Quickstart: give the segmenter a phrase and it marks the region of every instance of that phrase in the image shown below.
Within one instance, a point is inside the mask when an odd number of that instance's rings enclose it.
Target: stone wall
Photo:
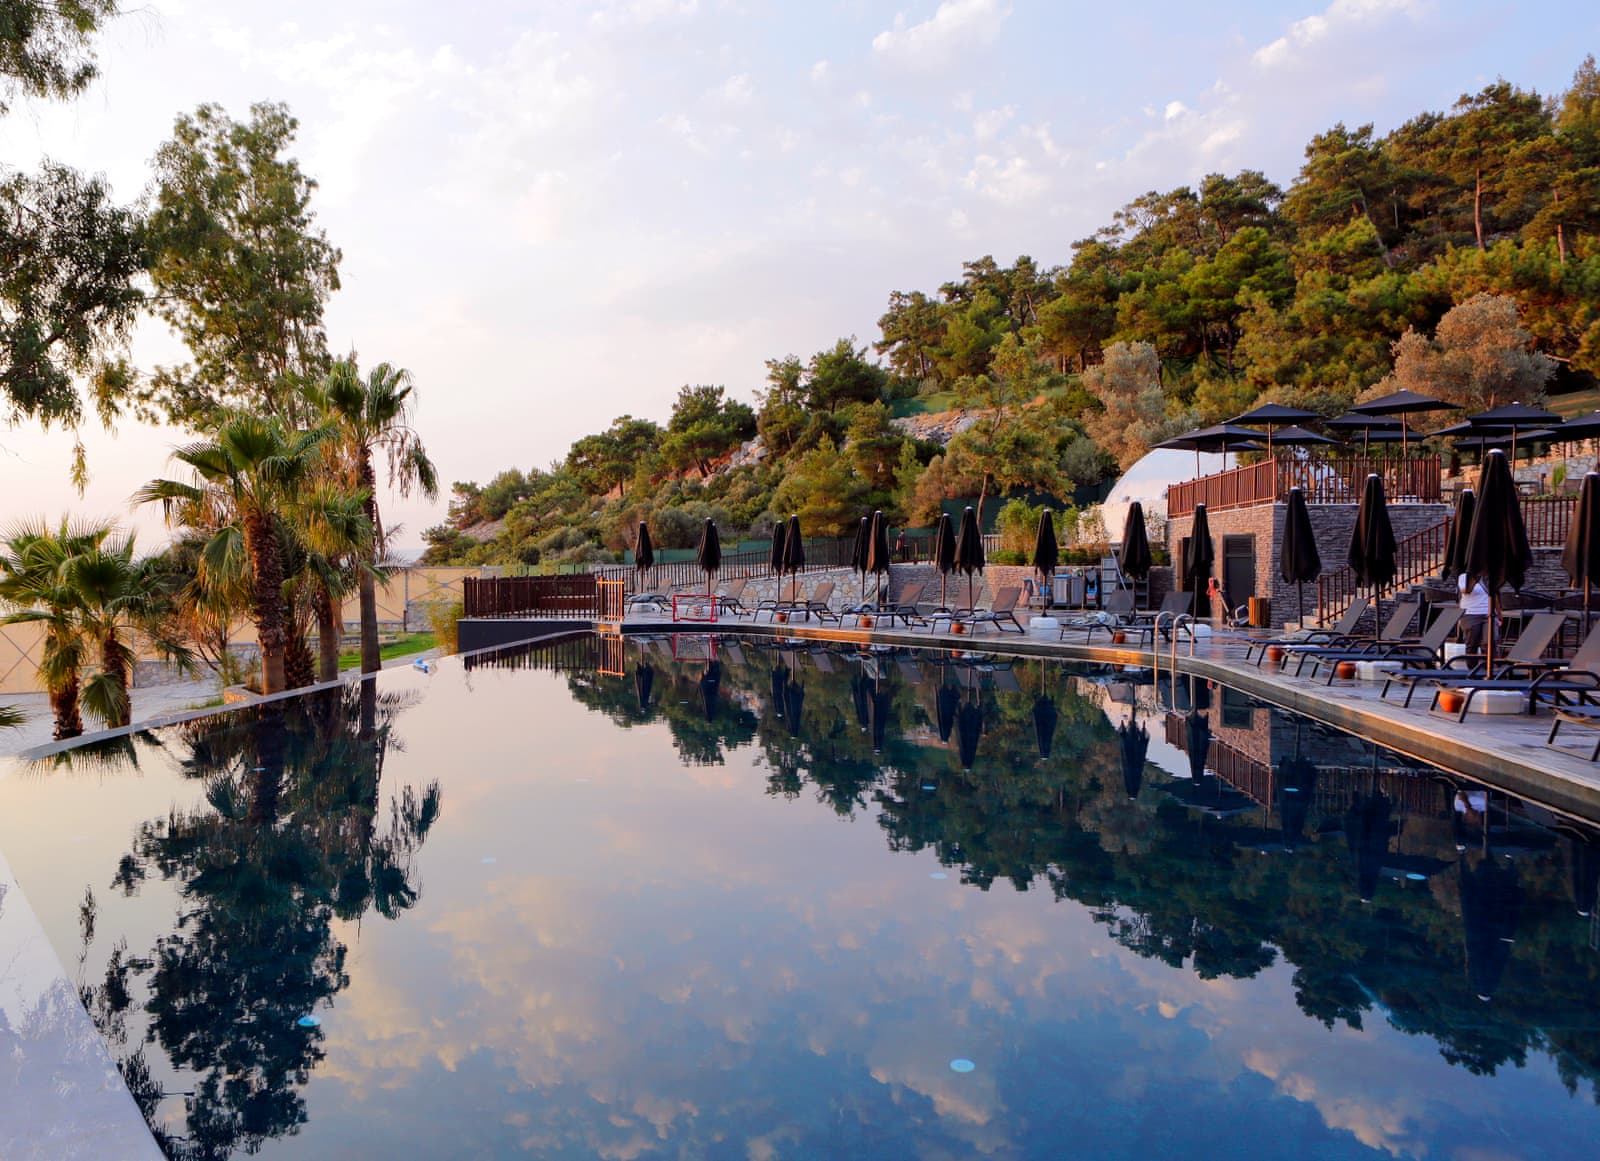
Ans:
[[[1254,535],[1256,592],[1243,594],[1227,593],[1233,605],[1243,605],[1251,595],[1272,599],[1272,623],[1279,625],[1298,618],[1298,587],[1283,582],[1278,573],[1278,556],[1287,505],[1263,504],[1256,506],[1209,512],[1209,523],[1217,555],[1216,573],[1221,577],[1223,536]],[[1344,568],[1358,509],[1356,504],[1321,504],[1308,507],[1325,574]],[[1388,511],[1398,541],[1434,525],[1451,515],[1449,504],[1392,504]],[[1175,554],[1182,538],[1188,536],[1193,526],[1193,516],[1182,516],[1169,521],[1168,549]],[[1315,612],[1316,586],[1312,581],[1305,586],[1307,616]]]

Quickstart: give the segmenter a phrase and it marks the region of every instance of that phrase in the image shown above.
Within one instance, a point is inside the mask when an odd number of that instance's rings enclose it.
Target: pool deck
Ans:
[[[1382,680],[1327,681],[1293,674],[1293,662],[1283,668],[1244,660],[1250,641],[1245,635],[1202,635],[1193,642],[1163,643],[1159,652],[1132,644],[1112,645],[1105,630],[1068,629],[1018,633],[986,630],[976,636],[920,628],[866,629],[809,621],[774,624],[745,617],[724,617],[715,622],[687,622],[634,613],[625,622],[597,627],[629,634],[730,632],[763,636],[989,652],[1158,668],[1213,680],[1333,726],[1368,737],[1396,751],[1524,797],[1533,798],[1559,812],[1600,820],[1600,764],[1587,761],[1597,737],[1589,728],[1565,726],[1556,746],[1545,745],[1552,721],[1549,715],[1469,713],[1465,721],[1428,709],[1431,691],[1421,688],[1409,708],[1403,707],[1403,690],[1381,700]],[[1030,615],[1019,610],[1018,620],[1029,626]],[[1061,613],[1063,624],[1074,615]]]

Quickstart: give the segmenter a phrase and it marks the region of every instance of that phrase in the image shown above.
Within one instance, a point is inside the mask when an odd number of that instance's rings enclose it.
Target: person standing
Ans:
[[[909,543],[904,529],[900,529],[895,544],[895,551],[897,559],[902,563],[909,562],[910,556]]]
[[[1480,579],[1469,591],[1467,574],[1463,573],[1458,576],[1459,603],[1462,613],[1459,623],[1466,652],[1470,654],[1481,654],[1485,652],[1491,607],[1490,594]]]

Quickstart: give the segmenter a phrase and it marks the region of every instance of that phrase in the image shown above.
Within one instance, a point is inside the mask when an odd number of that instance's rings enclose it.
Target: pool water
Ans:
[[[1594,915],[1600,831],[1202,682],[1034,660],[766,645],[700,636],[619,642],[586,636],[461,660],[77,751],[0,776],[0,844],[162,1147],[174,1158],[272,1157],[805,1158],[1589,1158],[1600,1140],[1600,928]]]

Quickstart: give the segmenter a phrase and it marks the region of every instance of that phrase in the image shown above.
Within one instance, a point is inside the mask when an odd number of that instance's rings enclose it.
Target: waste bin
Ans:
[[[1082,607],[1082,576],[1071,573],[1059,571],[1052,576],[1053,602],[1057,607],[1076,608]]]
[[[1269,628],[1271,615],[1271,598],[1251,597],[1248,600],[1248,617],[1249,625],[1254,628]]]

